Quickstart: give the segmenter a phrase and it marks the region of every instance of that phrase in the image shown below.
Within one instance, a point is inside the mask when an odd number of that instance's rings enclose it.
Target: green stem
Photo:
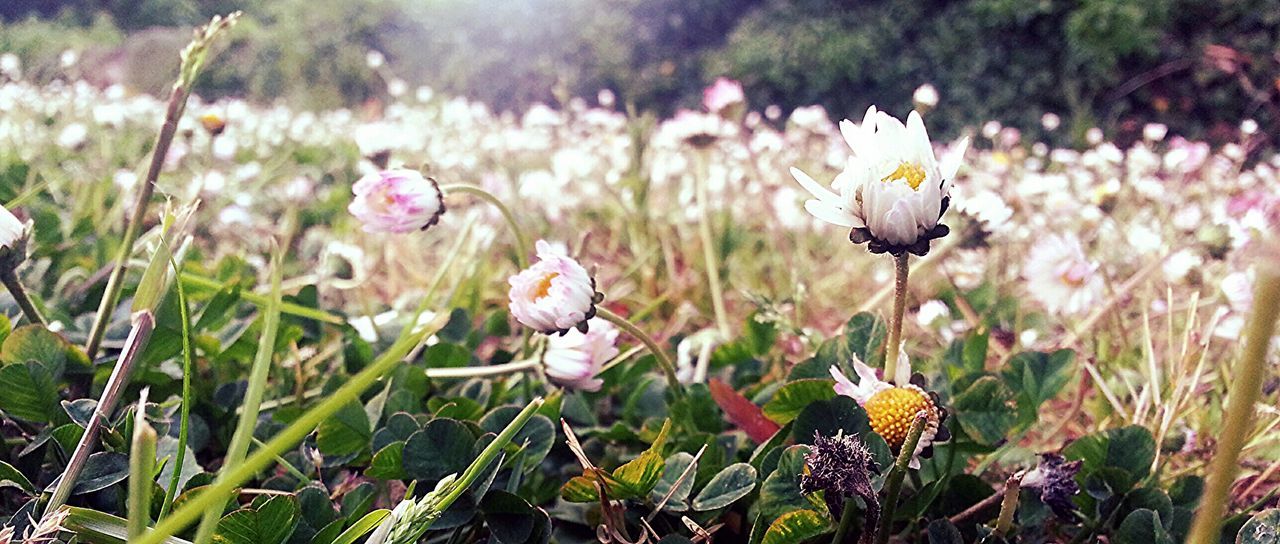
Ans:
[[[844,507],[840,518],[838,528],[830,544],[845,544],[857,516],[857,510],[856,501],[851,497],[846,497]]]
[[[280,314],[281,288],[282,250],[277,246],[272,259],[271,268],[271,296],[262,316],[262,330],[254,360],[249,373],[248,384],[238,422],[219,473],[223,474],[235,469],[244,460],[253,437],[273,358]],[[222,511],[216,507],[205,510],[194,540],[195,544],[203,544],[210,541]]]
[[[658,343],[646,333],[626,319],[602,307],[596,307],[596,316],[616,325],[644,344],[657,360],[669,383],[670,387],[677,398],[684,398],[683,386],[678,380],[674,364]]]
[[[437,504],[437,511],[444,512],[472,484],[502,450],[514,437],[542,405],[544,401],[540,396],[530,402],[479,455],[468,467],[459,479],[455,482],[452,490]]]
[[[699,232],[703,248],[704,264],[708,278],[708,283],[711,293],[713,311],[716,319],[717,327],[723,338],[728,339],[731,333],[725,309],[718,260],[716,254],[716,248],[710,222],[710,215],[707,191],[707,151],[702,149],[699,153],[699,171],[695,181],[695,194],[699,211]]]
[[[1254,425],[1255,406],[1260,396],[1262,384],[1267,369],[1266,357],[1277,320],[1280,315],[1280,262],[1263,262],[1258,265],[1252,313],[1243,354],[1237,366],[1229,392],[1228,404],[1206,488],[1190,532],[1187,542],[1214,542],[1218,540],[1222,519],[1229,501],[1228,493],[1239,469],[1238,460],[1248,434]]]
[[[875,544],[887,544],[890,537],[898,499],[906,472],[927,422],[927,416],[922,412],[917,414],[910,427],[905,441],[886,480],[884,501],[875,539]]]
[[[283,302],[279,308],[282,313],[326,323],[341,325],[346,322],[343,318],[315,308],[311,308],[288,302]],[[184,287],[204,292],[221,290],[227,285],[216,280],[188,272],[182,272],[180,276],[181,283]],[[242,291],[238,295],[245,300],[260,307],[265,307],[269,302],[269,297],[249,291]]]
[[[181,84],[175,84],[171,92],[164,120],[155,142],[152,158],[145,180],[140,186],[134,202],[133,213],[127,224],[122,242],[115,259],[115,263],[103,294],[85,346],[85,354],[92,360],[96,355],[120,295],[129,258],[133,251],[133,246],[140,234],[158,178],[163,168],[165,158],[178,126],[178,122],[186,105],[189,94]]]
[[[179,304],[180,316],[182,320],[183,366],[182,403],[180,410],[179,433],[173,460],[173,469],[169,484],[166,490],[158,520],[166,517],[171,509],[181,482],[182,467],[184,463],[189,434],[190,410],[193,399],[191,384],[193,361],[191,341],[191,327],[188,303],[181,281],[175,283]],[[176,277],[182,273],[176,262],[170,257],[170,263]]]
[[[884,363],[884,380],[893,384],[896,378],[897,361],[899,357],[903,319],[905,312],[909,270],[909,254],[904,252],[894,256],[895,262],[895,294],[893,312],[891,316],[890,329],[886,347],[886,357]]]
[[[428,368],[425,372],[428,378],[437,379],[459,379],[495,376],[535,369],[541,363],[536,359],[528,359],[501,364],[476,367],[442,368]]]
[[[472,194],[489,203],[499,210],[515,237],[518,246],[515,251],[518,265],[523,269],[529,267],[527,253],[531,248],[523,230],[508,207],[493,194],[475,185],[463,184],[449,184],[440,187],[441,192],[446,195],[455,192]]]
[[[4,270],[0,272],[0,280],[8,290],[18,305],[31,323],[48,327],[41,313],[30,298],[14,270]]]

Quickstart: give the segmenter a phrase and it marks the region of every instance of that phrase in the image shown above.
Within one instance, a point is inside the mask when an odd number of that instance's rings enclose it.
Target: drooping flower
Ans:
[[[836,436],[826,437],[817,434],[805,458],[806,471],[800,478],[801,493],[808,494],[822,491],[824,500],[833,516],[840,516],[846,500],[856,497],[862,499],[866,506],[865,534],[870,534],[870,528],[875,527],[880,511],[879,500],[870,480],[873,474],[879,474],[880,469],[866,445],[855,436],[845,435],[838,430]]]
[[[871,106],[859,126],[846,119],[840,123],[841,132],[853,152],[842,171],[833,182],[834,191],[823,186],[795,167],[790,172],[815,198],[806,202],[805,209],[823,221],[850,228],[850,240],[856,244],[867,243],[870,252],[881,253],[926,255],[931,240],[947,235],[949,228],[938,222],[949,205],[951,184],[968,141],[961,141],[941,163],[936,158],[920,115],[913,111],[905,124]]]
[[[538,261],[528,268],[509,278],[509,308],[513,315],[520,323],[546,334],[557,333],[564,335],[572,328],[584,333],[589,331],[588,321],[596,314],[595,304],[603,300],[603,295],[595,291],[595,281],[579,262],[552,247],[547,241],[539,240],[536,244]]]
[[[1022,275],[1027,281],[1030,294],[1052,313],[1078,314],[1088,309],[1101,298],[1104,285],[1101,275],[1097,272],[1098,264],[1087,260],[1078,238],[1068,235],[1048,235],[1039,241],[1032,249],[1023,268]]]
[[[391,169],[367,174],[353,185],[354,198],[348,207],[349,211],[361,221],[365,232],[402,233],[420,229],[425,230],[438,222],[445,209],[442,192],[434,179],[423,177],[420,172],[404,169]]]
[[[563,335],[550,337],[543,358],[545,373],[551,380],[567,388],[588,391],[597,391],[604,381],[596,377],[605,363],[618,355],[619,351],[616,346],[619,331],[610,323],[601,319],[591,319],[586,333],[573,329]]]
[[[727,117],[735,117],[732,115],[725,115],[729,109],[745,103],[745,96],[743,88],[740,82],[720,76],[711,86],[704,89],[703,94],[703,105],[709,112],[723,115]]]
[[[1043,503],[1051,508],[1060,519],[1070,522],[1076,521],[1075,506],[1071,498],[1081,490],[1075,480],[1083,462],[1078,460],[1068,462],[1063,456],[1053,453],[1040,454],[1041,459],[1037,467],[1023,475],[1020,482],[1022,488],[1035,491]]]
[[[853,398],[867,412],[872,429],[896,452],[904,445],[911,425],[919,412],[925,413],[927,422],[915,449],[910,467],[919,468],[919,456],[929,457],[932,452],[932,443],[950,440],[950,433],[942,424],[947,416],[946,410],[941,407],[937,394],[925,390],[922,375],[911,373],[909,361],[904,351],[899,351],[895,383],[882,381],[877,375],[875,370],[867,366],[855,355],[852,360],[852,365],[860,380],[856,385],[834,364],[829,370],[835,382],[835,393]]]
[[[14,270],[27,258],[27,244],[30,234],[31,222],[23,223],[12,213],[4,207],[0,205],[0,268],[10,271]]]

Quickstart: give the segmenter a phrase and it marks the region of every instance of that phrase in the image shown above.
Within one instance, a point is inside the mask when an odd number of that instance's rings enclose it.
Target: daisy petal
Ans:
[[[797,168],[793,167],[789,171],[797,181],[809,192],[816,198],[823,201],[838,201],[839,197],[836,193],[818,183],[816,180]]]
[[[805,210],[815,217],[823,221],[837,225],[850,228],[863,226],[862,221],[846,211],[836,207],[828,203],[816,200],[810,200],[805,203]]]

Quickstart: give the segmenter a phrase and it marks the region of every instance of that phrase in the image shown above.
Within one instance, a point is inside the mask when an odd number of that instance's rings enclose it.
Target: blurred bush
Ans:
[[[499,109],[515,109],[607,88],[642,108],[668,113],[679,107],[697,107],[700,89],[716,75],[742,79],[755,107],[823,104],[836,116],[857,116],[872,102],[897,112],[908,109],[914,88],[928,82],[939,90],[943,101],[930,117],[930,128],[952,135],[965,125],[993,118],[1034,133],[1044,112],[1060,114],[1074,139],[1094,125],[1112,129],[1122,141],[1139,133],[1144,122],[1159,121],[1186,136],[1233,139],[1241,118],[1255,117],[1266,131],[1280,133],[1280,13],[1272,0],[858,0],[524,0],[504,2],[336,0],[109,0],[50,3],[39,0],[11,0],[0,7],[0,49],[17,51],[47,77],[61,50],[99,44],[107,60],[98,79],[120,78],[138,90],[162,89],[176,60],[170,44],[186,34],[168,34],[153,27],[189,27],[216,13],[243,8],[247,16],[232,44],[201,86],[205,94],[239,94],[261,101],[285,100],[309,108],[357,105],[386,97],[388,82],[396,79],[482,100]],[[364,60],[371,49],[385,53],[387,66],[375,71]]]

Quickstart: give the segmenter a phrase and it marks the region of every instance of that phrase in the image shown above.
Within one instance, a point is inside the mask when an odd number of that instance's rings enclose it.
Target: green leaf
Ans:
[[[759,513],[759,522],[768,525],[785,513],[812,507],[808,500],[800,492],[800,479],[805,467],[804,456],[809,452],[809,446],[797,445],[784,450],[775,470],[767,476],[762,484],[756,507]]]
[[[783,515],[772,523],[762,539],[762,544],[796,544],[831,531],[830,525],[826,518],[817,512],[810,510],[796,510]]]
[[[353,544],[356,540],[375,529],[385,518],[391,514],[391,511],[386,509],[379,509],[368,513],[349,527],[335,538],[334,538],[330,544]]]
[[[114,452],[98,452],[89,456],[72,490],[72,495],[77,495],[99,491],[122,481],[129,476],[129,465],[128,456]]]
[[[1149,509],[1138,509],[1129,514],[1121,524],[1114,537],[1114,544],[1174,544],[1172,538],[1161,522],[1159,514]]]
[[[692,506],[695,511],[703,511],[714,510],[725,507],[740,499],[750,493],[756,486],[757,474],[755,469],[748,463],[737,463],[727,467],[719,472],[699,493],[692,502]]]
[[[5,391],[0,397],[0,410],[11,417],[34,423],[45,423],[62,421],[67,418],[60,404],[56,376],[49,368],[38,362],[29,362],[0,366],[0,391]]]
[[[521,544],[528,541],[536,526],[535,508],[521,497],[502,490],[490,490],[480,502],[480,509],[494,539],[501,544]]]
[[[247,508],[234,511],[224,517],[219,521],[212,540],[215,544],[280,544],[286,541],[293,532],[298,522],[299,507],[295,498],[288,495],[278,495],[269,499],[256,509]]]
[[[30,495],[35,493],[35,488],[27,478],[19,471],[14,467],[6,462],[0,461],[0,489],[7,487],[13,487],[21,490]]]
[[[1237,534],[1236,544],[1280,544],[1280,509],[1267,509],[1255,515],[1241,528]]]
[[[1036,352],[1022,352],[1012,357],[1002,372],[1002,377],[1008,388],[1017,394],[1020,419],[1023,425],[1032,425],[1038,418],[1038,409],[1045,402],[1055,397],[1070,380],[1075,356],[1075,351],[1064,349],[1052,353]]]
[[[424,350],[423,358],[428,368],[441,368],[462,367],[470,365],[472,357],[471,351],[463,346],[444,342],[432,345]]]
[[[363,407],[357,402],[353,401],[345,405],[331,417],[324,420],[320,425],[317,431],[316,444],[321,453],[327,456],[344,456],[358,453],[369,447],[372,436],[369,419]]]
[[[67,344],[60,336],[39,325],[31,324],[19,328],[11,333],[0,347],[0,364],[15,364],[36,361],[55,371],[54,375],[60,375],[66,361],[66,354]]]
[[[862,312],[853,316],[846,324],[844,334],[845,346],[849,354],[856,356],[869,366],[876,368],[882,365],[884,344],[887,331],[884,321],[872,313]]]
[[[781,425],[785,424],[795,419],[808,406],[816,401],[830,400],[836,396],[834,389],[834,381],[829,379],[800,379],[784,384],[763,407],[764,414],[770,419]]]
[[[694,461],[693,455],[686,452],[677,452],[666,459],[661,477],[650,493],[650,500],[656,505],[671,493],[663,509],[672,512],[682,512],[688,509],[687,499],[692,491],[695,476],[696,466],[683,480],[679,479]],[[672,493],[673,485],[676,489]]]
[[[1107,468],[1117,469],[1130,477],[1118,492],[1123,492],[1148,475],[1156,454],[1156,445],[1150,431],[1140,426],[1132,425],[1091,434],[1077,439],[1063,450],[1063,455],[1069,459],[1083,461],[1082,470],[1087,473]]]
[[[668,418],[664,423],[657,437],[648,449],[635,459],[617,468],[613,473],[613,477],[620,483],[629,488],[628,499],[646,495],[653,489],[661,475],[664,464],[664,458],[662,454],[671,426],[671,422]],[[621,497],[610,497],[616,499]]]
[[[375,453],[365,474],[366,476],[382,480],[401,480],[409,477],[403,468],[402,457],[406,442],[393,442]]]
[[[465,425],[455,420],[444,418],[434,418],[422,430],[411,435],[405,445],[403,459],[403,469],[412,478],[428,482],[435,482],[451,474],[461,474],[467,467],[474,456],[475,438]]]
[[[812,402],[802,410],[793,423],[793,436],[796,443],[807,444],[812,443],[816,433],[825,436],[833,436],[840,430],[845,434],[862,437],[871,432],[868,416],[863,408],[852,398],[845,396],[837,396],[829,400]]]
[[[535,413],[511,440],[511,444],[516,447],[524,446],[523,457],[523,463],[528,467],[535,467],[542,462],[554,444],[556,435],[555,427],[551,420],[544,416]],[[497,434],[507,427],[520,412],[522,408],[517,406],[501,406],[491,411],[482,418],[479,425],[482,430]]]
[[[957,421],[966,434],[982,445],[993,445],[1005,439],[1016,419],[1014,408],[1009,405],[1013,395],[1000,381],[991,376],[984,376],[974,382],[963,392],[956,397],[953,403]]]
[[[127,523],[125,519],[94,510],[84,508],[63,506],[69,513],[63,523],[63,527],[76,535],[79,540],[96,544],[125,544],[127,540]],[[175,537],[168,537],[163,541],[167,544],[192,544],[191,542]]]

